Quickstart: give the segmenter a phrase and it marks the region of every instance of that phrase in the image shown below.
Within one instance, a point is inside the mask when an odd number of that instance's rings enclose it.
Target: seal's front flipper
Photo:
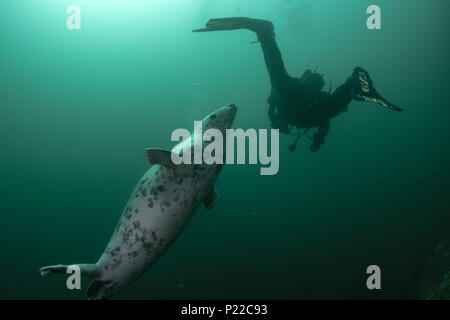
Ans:
[[[152,148],[148,148],[150,149],[146,149],[146,157],[148,162],[152,164],[158,164],[164,167],[169,168],[173,168],[176,166],[175,165],[172,161],[172,152],[167,150]]]
[[[360,67],[356,67],[354,70],[352,77],[353,77],[353,99],[360,101],[372,102],[395,111],[403,111],[403,109],[394,105],[381,96],[376,90],[373,85],[373,82],[370,77],[367,71]]]
[[[208,210],[213,208],[217,202],[219,197],[218,193],[214,188],[206,197],[203,201],[206,209]]]
[[[81,273],[81,276],[93,279],[97,278],[100,274],[100,270],[97,264],[76,264],[72,265],[56,265],[43,267],[39,269],[41,276],[46,276],[52,274],[56,274],[67,273],[67,270],[72,267],[73,268],[79,268]]]

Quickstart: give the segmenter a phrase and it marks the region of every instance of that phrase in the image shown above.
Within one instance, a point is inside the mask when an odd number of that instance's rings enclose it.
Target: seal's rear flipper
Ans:
[[[87,295],[89,300],[101,300],[109,298],[112,294],[109,292],[112,287],[112,281],[103,281],[95,280],[90,283],[87,293]]]
[[[46,276],[51,274],[66,273],[67,273],[67,269],[70,267],[77,267],[79,268],[81,272],[81,276],[93,279],[97,278],[100,274],[100,270],[97,264],[76,264],[72,265],[60,265],[46,266],[39,269],[41,276]]]
[[[373,86],[373,82],[370,77],[367,71],[360,67],[356,67],[353,72],[353,99],[360,101],[372,102],[395,111],[405,111],[401,108],[396,106],[389,102],[379,94]]]
[[[216,204],[218,200],[219,196],[218,192],[217,192],[214,188],[206,197],[203,201],[204,205],[207,210],[212,209]]]

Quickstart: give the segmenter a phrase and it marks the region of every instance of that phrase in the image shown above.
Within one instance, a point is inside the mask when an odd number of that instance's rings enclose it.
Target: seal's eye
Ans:
[[[215,113],[214,115],[213,113],[210,117],[211,119],[215,119],[216,117]]]

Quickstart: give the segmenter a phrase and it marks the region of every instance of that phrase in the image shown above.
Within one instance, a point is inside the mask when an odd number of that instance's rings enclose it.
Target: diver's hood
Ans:
[[[324,75],[318,74],[320,73],[313,72],[309,69],[307,69],[303,74],[300,80],[301,85],[313,91],[318,91],[318,92],[322,91],[323,87],[324,87],[325,83],[323,76]]]

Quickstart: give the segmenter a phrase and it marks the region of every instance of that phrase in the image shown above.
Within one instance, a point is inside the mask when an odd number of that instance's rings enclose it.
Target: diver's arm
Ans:
[[[319,126],[318,131],[314,136],[314,139],[312,145],[310,146],[310,150],[314,152],[315,150],[316,152],[325,141],[324,140],[327,135],[329,131],[330,125],[330,120],[331,119],[327,118],[323,120]]]
[[[271,126],[275,129],[279,129],[280,132],[286,134],[290,134],[288,121],[284,118],[282,116],[281,118],[279,114],[275,112],[275,105],[270,103],[268,113],[271,124]]]
[[[329,131],[330,125],[330,119],[328,118],[326,118],[320,125],[318,129],[318,131],[315,136],[315,139],[322,144]]]

